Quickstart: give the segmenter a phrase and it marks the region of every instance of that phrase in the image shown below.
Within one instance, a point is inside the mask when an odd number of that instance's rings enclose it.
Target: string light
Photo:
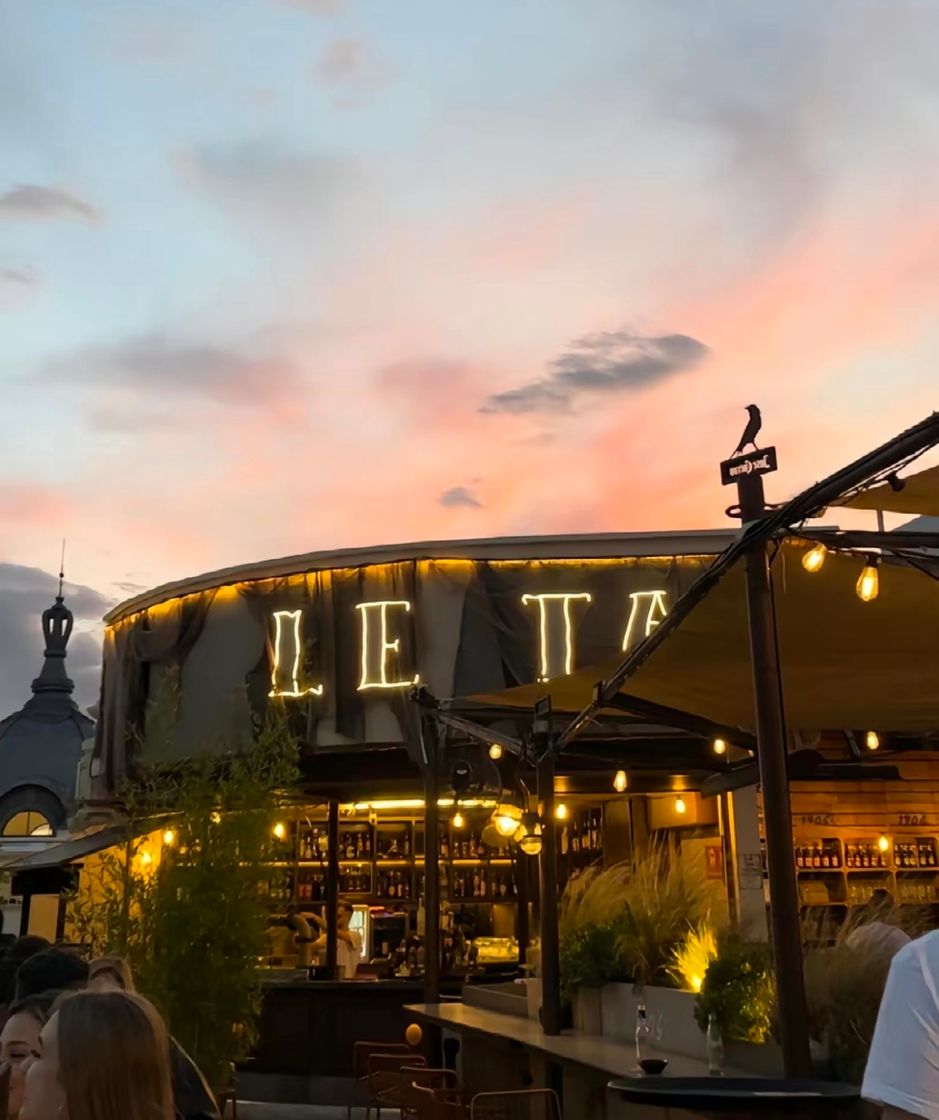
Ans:
[[[813,573],[817,573],[822,567],[825,561],[827,554],[827,548],[823,544],[819,543],[802,555],[802,565],[806,572]]]
[[[879,557],[873,555],[869,556],[856,584],[856,593],[863,602],[870,602],[877,598],[879,591]]]
[[[874,751],[878,749],[880,745],[880,741],[879,736],[876,731],[870,730],[866,732],[865,741],[867,749]]]
[[[411,612],[411,602],[404,600],[386,600],[360,603],[355,606],[361,613],[362,622],[361,637],[361,674],[358,691],[373,689],[394,689],[413,686],[419,684],[419,674],[410,680],[388,681],[387,676],[387,659],[389,653],[400,653],[400,639],[388,640],[388,621],[387,612],[389,607],[403,608],[406,613]],[[368,618],[370,609],[378,609],[380,624],[379,659],[379,679],[375,680],[370,679],[369,664],[369,629]]]
[[[489,756],[491,760],[496,761],[502,758],[503,753],[503,749],[499,743],[492,743],[489,748]]]
[[[885,853],[889,850],[889,840],[885,835],[881,835],[878,840],[878,848],[880,852]]]
[[[562,821],[568,819],[569,811],[567,805],[560,801],[555,808],[555,818]]]
[[[625,791],[628,785],[628,776],[624,770],[618,770],[614,776],[613,785],[614,789],[618,792],[622,792]]]
[[[549,655],[548,614],[547,603],[551,601],[559,601],[563,604],[562,608],[564,625],[564,648],[563,675],[568,675],[572,672],[573,658],[572,622],[569,603],[574,600],[584,601],[589,604],[592,600],[592,595],[586,591],[581,593],[547,593],[535,595],[528,594],[522,595],[521,600],[524,605],[534,602],[539,603],[540,635],[540,650],[541,672],[538,680],[543,682],[558,674],[552,672],[553,667]]]
[[[274,824],[272,831],[275,838],[279,840],[284,840],[287,833],[286,825],[282,822],[279,821]]]
[[[649,602],[644,631],[644,636],[648,637],[651,633],[667,615],[667,605],[666,592],[662,590],[651,590],[631,593],[629,597],[631,601],[630,612],[624,636],[622,647],[624,651],[628,649],[632,643],[633,634],[640,601],[647,598]]]
[[[275,632],[272,678],[272,686],[268,696],[296,698],[308,695],[322,696],[324,687],[320,685],[305,688],[300,687],[299,679],[302,645],[301,629],[302,621],[302,610],[289,611],[284,610],[274,612]],[[291,660],[290,673],[291,688],[280,688],[278,684],[282,662]],[[289,635],[292,642],[293,655],[292,659],[285,657],[283,649],[285,636]]]
[[[465,820],[463,816],[460,812],[454,814],[451,822],[452,826],[457,829],[461,829],[465,827]]]
[[[163,832],[162,841],[165,846],[172,846],[176,840],[176,832],[172,829],[168,829]]]
[[[712,746],[713,752],[717,755],[724,755],[727,751],[727,742],[722,738],[718,737],[713,740]]]
[[[687,809],[686,803],[682,797],[676,797],[674,806],[676,813],[682,815],[686,813]]]

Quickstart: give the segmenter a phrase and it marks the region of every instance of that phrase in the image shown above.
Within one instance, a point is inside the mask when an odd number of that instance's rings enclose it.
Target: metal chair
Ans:
[[[417,1087],[430,1089],[435,1091],[442,1090],[453,1092],[460,1092],[459,1080],[454,1070],[443,1068],[430,1068],[415,1066],[407,1066],[400,1070],[401,1092],[401,1120],[420,1120],[418,1108],[425,1101],[422,1096],[414,1092]]]
[[[347,1120],[351,1120],[353,1107],[364,1107],[366,1111],[366,1120],[370,1120],[370,1116],[374,1106],[369,1100],[368,1091],[369,1059],[376,1054],[390,1054],[420,1057],[409,1044],[373,1041],[360,1041],[353,1044],[353,1072],[357,1099],[347,1106]],[[419,1064],[424,1064],[421,1058]]]
[[[377,1053],[370,1056],[368,1062],[367,1088],[368,1096],[366,1120],[369,1120],[372,1109],[376,1111],[379,1120],[383,1109],[400,1112],[402,1106],[401,1087],[401,1072],[405,1067],[416,1068],[426,1067],[426,1059],[410,1050],[407,1054],[395,1053]]]
[[[450,1089],[435,1089],[420,1085],[413,1085],[412,1091],[416,1109],[417,1120],[470,1120],[470,1112],[462,1091]]]
[[[559,1098],[554,1091],[546,1089],[528,1089],[515,1091],[479,1093],[471,1099],[469,1114],[470,1120],[563,1120]]]

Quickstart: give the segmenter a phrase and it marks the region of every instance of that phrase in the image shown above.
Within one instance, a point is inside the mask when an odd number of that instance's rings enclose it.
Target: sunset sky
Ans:
[[[476,0],[0,0],[0,328],[6,435],[0,447],[0,703],[19,704],[38,666],[35,609],[46,603],[63,536],[83,631],[110,603],[147,586],[220,566],[308,550],[442,537],[699,527],[725,523],[716,463],[733,449],[753,399],[782,464],[771,489],[779,499],[920,418],[937,404],[939,337],[939,4],[865,0]],[[92,681],[98,648],[90,632],[78,637],[69,666]]]

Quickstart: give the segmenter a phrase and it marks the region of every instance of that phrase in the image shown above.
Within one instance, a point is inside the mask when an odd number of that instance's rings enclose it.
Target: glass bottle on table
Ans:
[[[706,1042],[708,1069],[711,1076],[723,1076],[724,1068],[724,1045],[720,1028],[714,1013],[709,1013]]]
[[[650,1028],[646,1006],[644,1002],[640,1001],[637,1006],[635,1034],[635,1043],[637,1064],[641,1067],[642,1062],[651,1056],[651,1047]]]

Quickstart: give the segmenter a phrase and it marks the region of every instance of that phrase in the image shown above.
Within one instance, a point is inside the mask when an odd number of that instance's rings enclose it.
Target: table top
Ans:
[[[557,1036],[544,1034],[538,1021],[456,1002],[455,1003],[406,1005],[404,1010],[417,1018],[452,1031],[475,1033],[498,1038],[539,1051],[558,1061],[593,1069],[618,1078],[629,1077],[634,1071],[641,1080],[637,1066],[634,1046],[601,1037],[566,1030]],[[686,1056],[670,1054],[667,1048],[655,1051],[655,1056],[669,1059],[668,1074],[692,1078],[707,1075],[706,1063]]]
[[[751,1109],[755,1104],[770,1105],[777,1109],[782,1105],[791,1105],[794,1109],[802,1108],[811,1100],[839,1101],[843,1102],[858,1099],[860,1091],[858,1087],[840,1083],[792,1079],[765,1079],[749,1077],[663,1077],[630,1078],[611,1081],[607,1087],[629,1102],[714,1111],[733,1111],[746,1104]]]

